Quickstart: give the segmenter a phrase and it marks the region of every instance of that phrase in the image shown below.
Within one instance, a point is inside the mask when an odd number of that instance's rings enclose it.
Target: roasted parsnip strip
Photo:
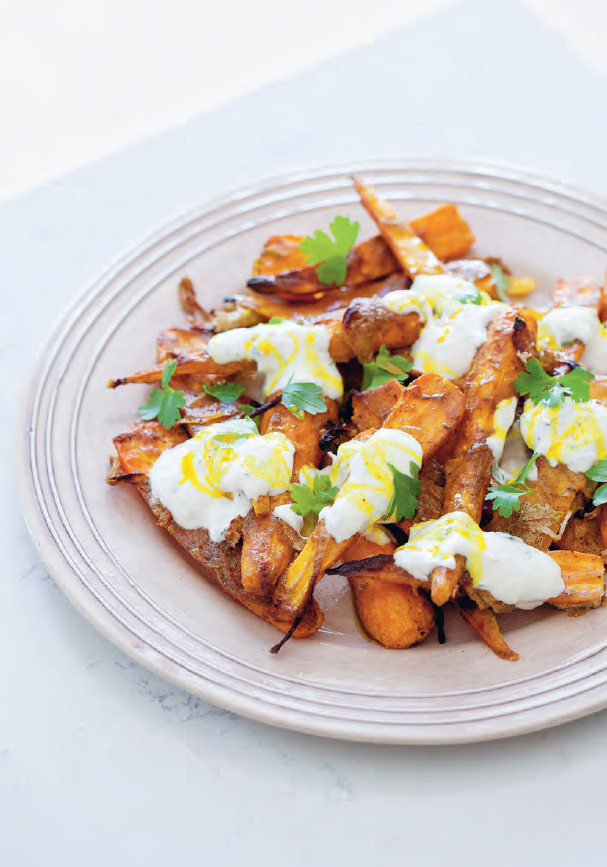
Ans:
[[[240,550],[235,546],[236,538],[231,539],[233,544],[212,542],[207,530],[185,530],[174,522],[169,511],[152,495],[148,480],[148,474],[155,461],[163,451],[188,438],[181,428],[165,430],[158,422],[138,422],[114,440],[121,467],[125,475],[124,481],[128,481],[136,486],[158,519],[159,525],[166,529],[203,569],[206,575],[214,578],[224,591],[255,613],[285,633],[290,629],[291,623],[283,618],[277,620],[272,606],[258,600],[246,593],[242,586],[240,578]],[[323,615],[316,603],[312,600],[294,634],[297,639],[314,633],[322,625]],[[112,484],[122,480],[113,473]]]
[[[513,651],[506,642],[500,630],[495,614],[490,608],[481,609],[471,600],[466,597],[462,597],[455,602],[463,618],[477,633],[489,648],[501,659],[512,661],[518,660],[519,654]]]
[[[369,577],[357,576],[349,579],[355,607],[362,629],[367,636],[387,648],[404,649],[422,641],[433,630],[435,623],[434,608],[427,596],[408,585],[386,582]],[[349,550],[346,557],[358,560],[378,555],[391,556],[396,546],[391,543],[382,545],[360,537]]]
[[[550,551],[550,556],[557,562],[561,569],[561,574],[565,584],[565,590],[559,596],[548,600],[551,605],[568,610],[594,608],[599,607],[602,603],[605,592],[605,566],[601,557],[592,554],[573,551]]]
[[[422,274],[437,274],[444,273],[444,267],[435,255],[407,223],[401,220],[396,212],[389,204],[378,197],[373,187],[365,185],[358,179],[354,177],[354,183],[360,197],[362,204],[377,225],[384,239],[391,249],[405,274],[412,279]]]
[[[457,426],[462,415],[464,406],[464,397],[457,387],[436,374],[424,374],[405,390],[401,399],[384,424],[384,428],[396,428],[413,436],[421,444],[424,461],[432,456],[440,447],[450,432],[451,428]],[[336,563],[356,540],[356,535],[339,543],[329,534],[321,520],[307,542],[303,550],[277,584],[274,597],[277,607],[292,617],[305,610],[317,582],[324,574],[327,569]]]

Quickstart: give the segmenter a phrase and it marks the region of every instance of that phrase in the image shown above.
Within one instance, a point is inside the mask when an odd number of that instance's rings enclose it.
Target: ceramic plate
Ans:
[[[499,661],[453,611],[446,618],[447,643],[440,647],[434,635],[410,651],[388,651],[365,641],[356,630],[348,590],[336,579],[324,579],[316,594],[327,615],[323,629],[310,640],[289,642],[277,657],[267,652],[278,637],[274,629],[222,594],[159,528],[135,489],[104,484],[112,438],[132,422],[149,389],[137,385],[108,391],[107,380],[150,365],[157,331],[183,322],[176,291],[180,278],[189,274],[207,307],[242,288],[264,240],[276,232],[306,234],[327,224],[337,212],[361,220],[363,239],[374,233],[352,189],[351,172],[362,175],[408,219],[446,201],[456,202],[474,230],[480,254],[500,256],[520,275],[532,275],[546,296],[557,277],[603,276],[607,255],[607,204],[572,189],[510,169],[403,161],[343,167],[298,174],[235,192],[176,220],[108,271],[69,311],[47,346],[33,380],[23,429],[22,492],[26,519],[44,562],[69,598],[104,635],[145,666],[196,695],[225,708],[272,724],[331,737],[390,743],[452,743],[508,736],[561,723],[607,706],[607,607],[575,619],[551,608],[500,617],[507,642],[521,654],[518,663]]]

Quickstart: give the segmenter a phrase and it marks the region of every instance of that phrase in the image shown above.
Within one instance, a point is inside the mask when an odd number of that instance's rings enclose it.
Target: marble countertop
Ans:
[[[607,711],[552,730],[510,740],[458,747],[385,747],[335,742],[270,728],[209,706],[152,675],[111,646],[67,602],[38,561],[15,499],[12,458],[18,409],[29,373],[50,328],[64,307],[110,262],[162,223],[209,196],[270,174],[315,163],[409,155],[494,159],[519,163],[607,195],[607,163],[604,158],[606,82],[522,6],[490,0],[467,0],[364,47],[276,83],[137,146],[90,165],[0,207],[0,260],[3,265],[3,317],[4,421],[0,428],[3,490],[0,530],[4,565],[0,593],[0,862],[8,867],[145,864],[149,866],[210,864],[368,864],[381,858],[500,867],[514,863],[597,864],[598,833],[603,821],[602,774],[607,771]]]

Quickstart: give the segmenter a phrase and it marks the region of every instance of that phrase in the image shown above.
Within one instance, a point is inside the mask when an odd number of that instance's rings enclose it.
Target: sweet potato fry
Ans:
[[[549,552],[550,556],[556,561],[561,568],[561,574],[565,584],[565,589],[559,596],[548,600],[551,605],[567,610],[595,608],[601,606],[605,592],[605,566],[601,557],[588,553],[561,550]]]
[[[474,237],[469,227],[454,204],[443,204],[431,212],[413,220],[409,224],[411,228],[431,250],[440,261],[445,262],[462,257],[466,254],[474,242]]]
[[[333,292],[340,287],[320,283],[314,265],[272,274],[259,274],[252,277],[246,285],[255,292],[279,296],[283,298],[303,303],[307,300],[312,301],[328,293]],[[381,237],[374,237],[357,245],[347,255],[347,271],[343,286],[352,287],[383,278],[399,270],[399,265],[390,249]]]
[[[452,455],[445,468],[446,478],[444,512],[464,511],[479,524],[491,474],[493,455],[486,441],[494,429],[494,413],[500,401],[516,396],[513,383],[523,368],[522,358],[529,358],[535,351],[535,320],[524,311],[513,308],[507,308],[498,314],[489,327],[486,342],[479,348],[465,382],[466,407],[463,419],[456,435]]]
[[[410,586],[405,584],[400,585],[366,577],[356,577],[349,580],[355,607],[360,624],[366,635],[386,648],[399,649],[407,648],[423,640],[433,630],[435,623],[434,608],[424,593],[418,592]],[[393,544],[380,545],[360,537],[349,550],[347,556],[357,560],[367,558],[378,554],[391,555],[395,549]]]
[[[405,389],[401,398],[382,426],[389,428],[395,428],[407,432],[418,441],[422,447],[424,462],[436,453],[449,436],[452,429],[457,428],[464,414],[465,398],[459,388],[438,374],[430,373],[422,375]]]
[[[403,271],[412,279],[421,274],[435,274],[444,273],[444,267],[434,254],[409,225],[400,220],[396,212],[389,204],[378,197],[373,187],[364,185],[360,180],[354,178],[354,183],[363,205],[380,230],[382,236],[394,254]]]
[[[509,661],[515,661],[519,658],[519,654],[513,651],[506,642],[499,628],[495,614],[490,608],[481,609],[471,600],[466,597],[462,597],[455,601],[462,617],[477,633],[489,648],[500,658]]]
[[[391,380],[386,383],[363,392],[356,391],[352,392],[352,421],[359,433],[371,429],[377,429],[381,427],[392,411],[404,392],[404,386],[396,380]]]
[[[241,579],[246,591],[260,598],[268,596],[292,559],[295,533],[285,522],[271,514],[276,505],[291,502],[290,496],[282,494],[269,498],[268,514],[249,514],[243,528],[243,552],[241,564]],[[305,466],[318,466],[323,455],[319,444],[321,432],[329,421],[336,421],[338,413],[338,401],[326,399],[327,411],[313,415],[306,413],[302,419],[297,418],[288,408],[281,404],[263,413],[259,431],[263,434],[271,431],[283,434],[295,444],[292,479],[298,483],[300,470]]]
[[[175,376],[192,375],[212,375],[226,377],[244,373],[253,373],[256,369],[256,362],[243,361],[231,362],[227,364],[218,364],[205,351],[196,356],[179,356],[173,360],[177,362]],[[162,364],[136,373],[129,376],[108,381],[108,388],[114,388],[126,384],[142,383],[151,384],[161,381],[164,365]]]
[[[284,633],[288,632],[294,619],[276,618],[274,608],[268,603],[260,601],[246,592],[241,584],[240,551],[235,545],[236,539],[230,544],[212,542],[207,530],[185,530],[173,521],[171,514],[152,496],[147,476],[155,461],[164,450],[188,438],[180,427],[166,431],[158,422],[139,422],[114,439],[123,476],[114,475],[109,481],[128,481],[136,486],[158,519],[158,524],[167,530],[203,569],[207,577],[213,577],[223,590],[259,616],[271,623]],[[314,633],[322,625],[323,615],[313,599],[311,604],[306,607],[302,621],[294,632],[294,637],[302,638]]]
[[[514,308],[507,308],[498,314],[489,327],[486,341],[477,351],[470,371],[465,380],[466,407],[463,419],[456,433],[451,458],[446,462],[443,514],[458,511],[466,512],[475,522],[480,523],[484,501],[489,486],[494,458],[487,441],[494,428],[494,412],[501,401],[515,396],[513,382],[523,368],[523,361],[535,354],[536,323],[534,318]],[[460,583],[465,569],[465,561],[459,556],[454,570],[437,567],[431,575],[432,599],[437,606],[444,604]]]
[[[449,434],[451,429],[459,423],[464,409],[464,397],[457,387],[436,374],[425,374],[405,389],[403,396],[383,426],[407,432],[421,444],[424,461],[432,456]],[[316,585],[327,569],[335,564],[347,551],[356,540],[355,536],[337,543],[325,528],[324,521],[320,521],[308,540],[303,550],[277,584],[274,596],[278,608],[293,617],[305,609]]]

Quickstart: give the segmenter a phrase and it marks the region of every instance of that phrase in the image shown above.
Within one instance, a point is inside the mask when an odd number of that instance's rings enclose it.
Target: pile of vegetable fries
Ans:
[[[472,255],[473,233],[454,204],[446,204],[406,224],[368,185],[353,179],[362,205],[377,225],[378,235],[358,243],[359,224],[336,214],[328,234],[316,227],[312,236],[279,235],[268,238],[246,287],[213,312],[201,307],[190,279],[183,277],[178,290],[186,323],[158,335],[155,366],[108,384],[147,383],[155,386],[136,423],[114,438],[116,453],[107,481],[135,485],[163,527],[228,594],[284,633],[274,652],[290,637],[305,638],[321,628],[323,617],[313,589],[328,571],[348,579],[357,623],[364,637],[386,648],[409,648],[436,631],[443,642],[442,607],[449,603],[501,659],[518,659],[501,634],[496,616],[546,603],[579,615],[603,603],[607,543],[607,427],[602,428],[601,406],[607,407],[607,331],[604,370],[601,354],[607,290],[591,280],[558,281],[549,312],[524,306],[535,285],[531,277],[513,276],[501,261]],[[569,308],[586,330],[558,322],[561,308]],[[511,544],[513,561],[491,552]]]

